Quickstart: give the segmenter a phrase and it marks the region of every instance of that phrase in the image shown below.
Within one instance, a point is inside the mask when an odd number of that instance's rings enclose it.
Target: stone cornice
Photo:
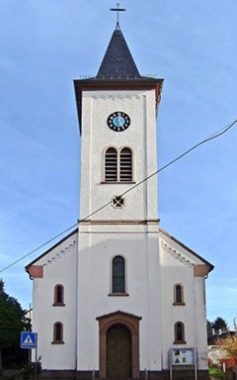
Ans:
[[[194,268],[194,276],[197,277],[206,277],[208,274],[210,270],[209,266],[206,264],[202,264],[204,265],[195,265]]]
[[[161,228],[160,229],[161,234],[164,234],[169,239],[177,245],[191,253],[191,255],[192,255],[203,262],[204,263],[199,265],[205,265],[209,272],[213,270],[214,268],[214,266],[209,262],[194,251],[187,246],[185,245],[173,236],[171,235],[167,232]]]
[[[209,265],[205,263],[201,264],[195,264],[195,262],[189,259],[183,254],[179,251],[175,249],[166,242],[162,240],[161,239],[161,244],[163,248],[177,260],[181,263],[182,263],[191,267],[193,267],[194,278],[195,277],[206,277],[210,271],[210,267]]]
[[[95,100],[110,100],[115,101],[119,100],[121,101],[126,100],[130,100],[134,99],[141,100],[142,98],[142,96],[141,95],[133,94],[129,95],[129,94],[108,95],[104,94],[97,94],[99,95],[94,95],[91,97]]]
[[[195,263],[189,259],[183,254],[179,251],[175,249],[170,245],[166,242],[162,240],[161,239],[161,244],[164,249],[169,253],[177,260],[182,263],[190,266],[194,266]]]
[[[159,223],[159,219],[138,220],[95,220],[82,220],[84,219],[80,220],[77,222],[81,225],[158,225]]]

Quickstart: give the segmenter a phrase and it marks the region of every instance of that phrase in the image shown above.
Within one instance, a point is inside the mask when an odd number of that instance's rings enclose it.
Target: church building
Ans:
[[[33,282],[33,331],[38,334],[38,353],[42,370],[39,378],[91,380],[100,379],[185,380],[208,380],[206,320],[205,280],[214,266],[161,228],[159,221],[157,175],[149,176],[157,171],[157,114],[161,97],[163,80],[140,75],[120,27],[118,21],[96,76],[74,81],[76,102],[81,138],[81,164],[80,219],[77,227],[63,239],[29,264],[26,269]]]

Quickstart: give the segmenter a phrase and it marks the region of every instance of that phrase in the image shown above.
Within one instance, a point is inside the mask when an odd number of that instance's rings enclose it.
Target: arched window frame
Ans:
[[[185,305],[184,298],[184,289],[182,284],[178,283],[174,285],[174,292],[173,297],[174,295],[174,300],[173,305],[178,305],[176,306],[182,305],[180,306]]]
[[[56,286],[55,284],[54,291],[54,301],[53,306],[65,306],[64,299],[64,286],[61,284],[57,284]]]
[[[106,149],[104,153],[104,177],[104,182],[107,183],[117,183],[118,181],[118,167],[119,169],[118,160],[118,153],[117,149],[111,146],[107,148]],[[111,165],[108,165],[109,154],[113,154],[116,155],[116,159],[114,165],[113,164],[113,160]],[[111,174],[111,170],[114,170],[114,175],[113,172]],[[111,179],[108,178],[111,177]]]
[[[133,151],[130,147],[126,146],[122,147],[123,148],[117,149],[112,146],[105,148],[103,155],[104,159],[103,160],[103,183],[110,183],[108,184],[117,183],[133,183],[134,181],[134,156]],[[113,175],[109,170],[109,168],[107,165],[107,156],[109,152],[110,150],[112,154],[116,152],[116,170],[113,171],[117,173]],[[130,159],[131,163],[126,172],[126,169],[124,170],[126,163],[125,164],[123,155],[126,150],[130,152]],[[126,179],[126,174],[128,178],[128,180],[124,180]],[[111,179],[109,179],[109,176],[111,176]],[[121,165],[122,161],[124,163]]]
[[[63,323],[58,321],[54,323],[53,328],[53,339],[52,343],[55,344],[64,344],[63,337]]]
[[[113,257],[111,267],[112,267],[111,274],[112,283],[111,286],[111,293],[108,295],[117,296],[129,296],[126,292],[126,262],[124,257],[120,255],[117,255]]]
[[[127,183],[128,181],[128,183],[133,181],[133,153],[130,147],[124,147],[120,150],[119,157],[119,176],[120,182]],[[127,162],[125,162],[124,157],[124,152],[127,156]],[[129,163],[130,160],[130,165]],[[126,168],[127,165],[127,170]],[[127,176],[127,180],[126,178]]]
[[[177,321],[174,326],[174,344],[184,344],[186,343],[185,338],[185,327],[183,322],[181,321]]]

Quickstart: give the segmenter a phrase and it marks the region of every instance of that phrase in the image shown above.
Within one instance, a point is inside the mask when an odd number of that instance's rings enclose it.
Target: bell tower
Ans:
[[[111,336],[131,334],[132,348],[126,347],[132,358],[124,372],[136,379],[139,375],[139,368],[148,368],[149,348],[139,364],[139,329],[142,328],[140,339],[145,350],[148,335],[154,330],[158,334],[157,324],[161,329],[161,318],[152,316],[159,308],[159,279],[156,265],[158,244],[157,176],[137,186],[141,181],[157,169],[156,138],[156,118],[163,80],[142,76],[139,72],[117,21],[116,26],[97,74],[92,78],[74,81],[77,106],[81,137],[81,181],[78,264],[78,319],[77,323],[78,335],[78,371],[90,371],[94,368],[99,370],[100,377],[105,377],[112,373],[120,375],[121,350],[116,350],[110,364],[118,361],[116,369],[111,368],[107,362],[110,349],[105,347],[109,340],[108,332],[104,326],[112,328]],[[161,353],[158,347],[153,354],[160,359]],[[88,362],[88,356],[94,361],[93,368]],[[153,287],[155,294],[148,290]],[[151,305],[148,310],[147,303]]]
[[[103,220],[157,220],[157,180],[156,176],[137,187],[132,192],[128,190],[157,169],[156,142],[156,114],[161,92],[163,80],[145,77],[140,75],[120,28],[118,21],[96,77],[83,80],[74,80],[81,136],[81,185],[80,216],[81,220],[91,215],[88,219]],[[95,210],[99,209],[109,202],[111,202],[108,206],[93,214]]]

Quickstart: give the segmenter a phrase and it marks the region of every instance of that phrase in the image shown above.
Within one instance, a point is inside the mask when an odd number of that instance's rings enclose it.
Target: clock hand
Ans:
[[[118,124],[121,128],[124,124],[124,118],[120,115],[118,115]]]

